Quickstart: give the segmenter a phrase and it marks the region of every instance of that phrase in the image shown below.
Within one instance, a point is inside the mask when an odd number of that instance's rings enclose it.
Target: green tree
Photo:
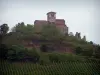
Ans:
[[[14,61],[23,60],[26,55],[27,49],[26,50],[23,46],[19,45],[12,45],[10,49],[9,47],[8,55],[8,57],[7,55],[8,60]]]
[[[1,45],[4,37],[7,33],[9,29],[8,25],[6,24],[2,24],[0,27],[0,43]]]
[[[30,38],[28,39],[33,38],[34,32],[34,26],[30,24],[25,25],[24,22],[20,22],[22,23],[18,23],[15,27],[12,28],[12,32],[19,33],[19,37],[24,39],[28,38]]]
[[[0,27],[0,58],[2,59],[6,59],[8,50],[7,46],[4,44],[3,43],[4,38],[6,35],[9,29],[8,25],[6,24],[2,24]]]
[[[95,57],[100,59],[100,45],[96,45],[95,48]]]
[[[47,25],[46,25],[42,28],[41,33],[42,40],[43,39],[48,40],[52,40],[57,41],[55,40],[60,41],[61,39],[61,42],[64,38],[64,34],[63,34],[57,29],[55,25],[51,24]]]
[[[22,23],[15,24],[17,25],[12,28],[12,32],[15,32],[24,33],[26,27],[24,23],[25,22],[20,22]]]
[[[84,45],[83,48],[82,55],[84,56],[88,56],[89,57],[93,56],[93,50],[94,50],[93,46],[89,45]]]
[[[75,54],[80,54],[82,52],[82,48],[80,47],[76,47],[75,52],[77,53]]]
[[[93,44],[93,42],[91,41],[88,43]]]
[[[7,58],[8,48],[5,44],[0,44],[0,59],[6,59]]]
[[[30,61],[33,61],[35,63],[39,62],[40,57],[39,53],[36,48],[35,48],[28,50],[26,54],[28,55],[25,55],[29,58],[26,58]]]

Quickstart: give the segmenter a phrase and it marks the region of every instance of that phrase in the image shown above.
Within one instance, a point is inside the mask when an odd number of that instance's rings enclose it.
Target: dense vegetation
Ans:
[[[11,64],[8,63],[10,62],[14,62],[12,63],[21,62],[27,62],[27,64],[25,63],[23,64],[27,65],[28,68],[30,73],[26,73],[26,68],[24,69],[25,66],[22,67],[22,71],[19,71],[19,70],[16,66],[16,70],[18,70],[18,73],[20,75],[25,74],[29,74],[29,75],[37,73],[38,69],[40,72],[40,69],[45,68],[45,69],[47,68],[49,69],[49,73],[48,74],[57,69],[59,68],[60,71],[61,71],[66,75],[66,73],[72,73],[72,75],[73,75],[73,73],[69,71],[67,71],[69,68],[70,66],[72,70],[74,70],[78,73],[77,70],[74,69],[78,67],[80,67],[80,71],[79,73],[81,72],[81,68],[82,66],[84,68],[82,72],[84,72],[88,75],[94,74],[92,72],[92,67],[91,69],[88,65],[92,65],[93,68],[94,63],[89,63],[89,62],[89,60],[97,62],[97,58],[99,61],[100,57],[100,45],[94,44],[91,40],[90,42],[83,40],[79,34],[74,36],[74,35],[67,34],[65,35],[60,32],[59,31],[55,26],[56,25],[45,25],[41,30],[41,32],[37,33],[35,32],[35,28],[34,26],[29,24],[25,25],[23,21],[22,23],[15,24],[17,25],[13,27],[11,32],[8,32],[9,28],[7,24],[4,24],[0,26],[0,60],[2,59],[4,59],[0,62],[4,61],[5,64],[1,67],[4,68],[6,67],[3,66],[9,65],[10,65],[10,68],[8,73],[9,73],[14,70],[11,70],[17,65]],[[23,41],[31,41],[33,40],[44,40],[42,41],[44,42],[40,43],[42,48],[38,49],[34,47],[32,48],[27,48],[23,45]],[[63,46],[65,46],[64,45],[73,49],[74,51],[74,53],[60,53],[54,50],[53,50],[56,45]],[[84,65],[89,68],[90,72],[86,72],[85,68]],[[54,75],[61,75],[61,72],[56,72],[55,71]],[[42,73],[43,75],[45,74],[43,73],[48,71],[44,70],[39,73]],[[47,45],[53,46],[50,49],[46,46]],[[37,70],[33,72],[35,73],[32,73],[32,69]],[[74,66],[73,63],[76,65],[75,68],[72,68]],[[0,69],[0,71],[4,71],[4,69]],[[12,72],[12,75],[15,75],[13,74],[17,72]],[[52,66],[54,69],[49,68]],[[63,71],[62,71],[60,67],[62,67]],[[75,74],[78,75],[82,75],[82,74]],[[46,44],[44,41],[47,41]],[[54,68],[53,66],[54,64],[55,66]],[[19,63],[16,64],[20,65]],[[84,64],[83,66],[82,63],[84,63]],[[86,63],[84,62],[88,62],[88,63]],[[31,67],[29,66],[30,64],[31,66]],[[6,70],[5,74],[7,72]],[[45,73],[46,75],[47,75],[47,73]],[[49,66],[44,66],[47,65]],[[49,51],[47,50],[49,49]],[[56,62],[56,66],[55,64]],[[37,69],[36,68],[37,65]],[[33,63],[35,64],[32,64]],[[32,67],[33,66],[35,67]],[[8,71],[8,68],[7,69]]]
[[[38,40],[45,40],[43,41],[47,40],[52,42],[50,43],[52,46],[53,47],[57,44],[62,45],[67,45],[65,46],[70,47],[74,50],[75,54],[84,56],[93,57],[91,56],[98,58],[100,58],[100,46],[95,44],[91,41],[89,42],[82,39],[81,40],[81,35],[77,34],[79,35],[77,37],[75,33],[75,37],[74,35],[67,34],[65,35],[60,32],[55,26],[56,25],[46,25],[42,28],[40,33],[36,33],[35,30],[35,29],[34,25],[30,25],[30,24],[25,25],[23,21],[22,23],[15,24],[17,25],[13,27],[11,32],[7,33],[9,29],[8,25],[6,24],[1,25],[0,28],[0,45],[3,45],[1,46],[0,47],[1,49],[0,50],[2,54],[2,55],[0,54],[1,57],[7,57],[7,58],[12,56],[11,54],[11,53],[15,53],[14,52],[18,54],[18,53],[24,53],[22,54],[26,55],[25,52],[28,53],[25,51],[28,51],[28,49],[24,47],[22,41],[24,40],[28,40],[32,41],[33,39]],[[44,45],[40,48],[43,53],[43,51],[46,52],[46,48],[45,45],[49,43],[48,42],[44,43],[42,41],[41,45]],[[51,52],[53,49],[53,48],[51,48]],[[17,55],[19,56],[21,54]],[[9,56],[10,54],[11,56]]]

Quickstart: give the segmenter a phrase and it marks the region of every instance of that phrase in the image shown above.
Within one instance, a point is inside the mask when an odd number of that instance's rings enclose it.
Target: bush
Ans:
[[[35,63],[38,62],[40,57],[35,48],[33,49],[27,49],[22,46],[17,45],[13,45],[15,46],[12,46],[8,52],[8,60],[13,61],[31,61]]]
[[[58,62],[59,60],[58,55],[53,55],[53,54],[49,56],[49,60],[52,62]]]
[[[85,56],[91,57],[93,54],[93,50],[91,49],[85,49],[82,51],[82,55]]]
[[[36,49],[34,48],[32,49],[31,49],[27,51],[25,59],[26,59],[35,63],[39,62],[40,56]]]
[[[50,55],[49,53],[49,58],[50,62],[60,62],[60,55],[57,53],[51,53]]]
[[[13,47],[12,45],[8,52],[8,57],[7,55],[8,60],[13,61],[22,61],[24,58],[26,54],[26,49],[22,46],[17,45],[13,45]]]
[[[39,64],[43,65],[48,64],[50,63],[48,53],[42,52],[41,51],[40,57]]]
[[[72,54],[62,53],[51,53],[50,55],[49,53],[49,58],[50,62],[67,62],[65,61],[70,62],[74,62],[79,61],[81,61],[79,62],[84,61],[82,57]]]
[[[82,52],[82,48],[80,47],[76,47],[75,50],[76,54],[80,54]]]

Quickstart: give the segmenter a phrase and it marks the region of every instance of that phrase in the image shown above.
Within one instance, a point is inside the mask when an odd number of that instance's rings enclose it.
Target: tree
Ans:
[[[36,48],[35,48],[28,50],[26,54],[27,54],[25,58],[29,60],[30,61],[31,61],[35,63],[39,62],[40,56]]]
[[[6,59],[7,57],[8,47],[4,44],[0,44],[0,59]]]
[[[4,44],[3,45],[3,40],[7,33],[9,29],[8,25],[6,24],[2,24],[0,27],[0,58],[2,59],[6,59],[8,50],[7,46]]]
[[[26,50],[23,46],[19,45],[12,45],[10,49],[9,47],[8,55],[7,56],[8,60],[13,61],[19,61],[23,60],[26,55],[27,49]]]
[[[83,36],[82,40],[83,39],[85,42],[86,40],[86,36]]]
[[[75,36],[77,39],[81,39],[81,36],[79,32],[76,32]]]
[[[93,42],[91,41],[88,43],[93,44]]]
[[[75,54],[80,54],[82,52],[82,48],[80,47],[76,47],[75,52],[77,53]]]
[[[8,32],[9,28],[7,24],[2,24],[0,27],[0,34],[6,34]]]
[[[73,32],[71,32],[70,31],[69,36],[74,36]]]
[[[8,25],[6,24],[2,24],[0,27],[0,43],[1,45],[4,37],[7,33],[9,29]]]
[[[47,40],[54,40],[52,41],[58,40],[59,41],[64,39],[64,34],[63,34],[57,29],[55,25],[49,24],[50,25],[46,25],[42,28],[41,33],[41,38]]]
[[[25,22],[20,22],[22,23],[15,24],[17,25],[12,28],[12,32],[16,32],[23,33],[25,31],[25,27],[26,27],[24,23]]]
[[[95,45],[95,57],[100,59],[100,45]]]
[[[19,33],[19,37],[24,39],[28,38],[30,38],[28,39],[33,38],[34,32],[34,26],[30,24],[25,25],[23,21],[22,23],[18,23],[15,27],[12,28],[12,32]]]
[[[94,46],[93,46],[90,44],[86,44],[82,46],[83,51],[82,49],[82,55],[84,56],[88,56],[89,57],[93,56]]]

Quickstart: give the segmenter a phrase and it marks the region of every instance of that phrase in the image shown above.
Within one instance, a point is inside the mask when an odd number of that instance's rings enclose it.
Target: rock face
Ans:
[[[68,34],[68,28],[66,24],[65,25],[65,20],[63,19],[56,19],[56,12],[48,12],[47,15],[47,20],[36,20],[34,21],[34,25],[36,32],[40,32],[43,26],[48,24],[52,24],[56,25],[56,26],[62,33],[67,34]]]
[[[35,40],[36,41],[32,40],[34,41],[24,41],[23,44],[25,47],[30,48],[34,48],[34,47],[38,49],[41,49],[41,45],[42,47],[41,43],[45,43],[43,45],[45,44],[46,49],[45,52],[47,50],[49,52],[55,51],[60,52],[64,52],[73,53],[74,52],[72,48],[66,45],[55,43],[55,45],[53,41],[47,41]]]

